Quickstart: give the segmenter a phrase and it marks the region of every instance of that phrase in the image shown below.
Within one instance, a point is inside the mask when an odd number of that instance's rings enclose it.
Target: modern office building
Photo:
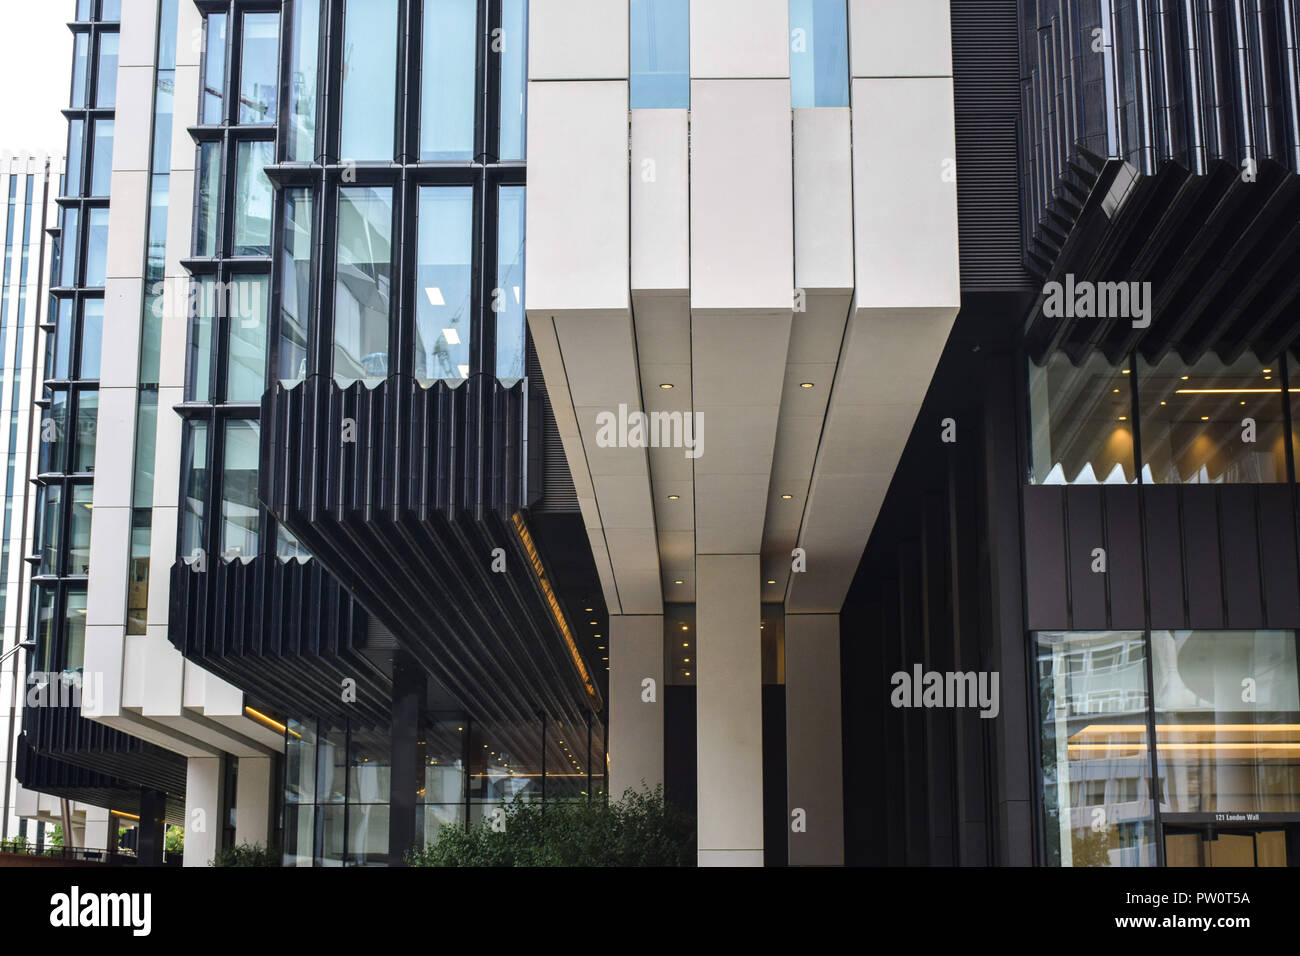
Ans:
[[[695,813],[701,865],[912,864],[1158,865],[1299,862],[1300,580],[1291,358],[1300,288],[1300,7],[1291,2],[1183,5],[935,0],[82,0],[77,5],[67,181],[61,191],[43,407],[60,439],[40,451],[29,615],[35,673],[79,672],[94,701],[25,710],[17,765],[23,786],[139,818],[141,859],[156,862],[163,822],[184,823],[189,866],[234,843],[274,844],[292,866],[384,865],[511,800],[595,800],[647,785]]]

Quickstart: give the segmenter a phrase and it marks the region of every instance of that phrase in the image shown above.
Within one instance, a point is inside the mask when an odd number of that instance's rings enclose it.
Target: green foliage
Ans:
[[[33,844],[23,836],[19,835],[0,842],[0,852],[15,853],[29,853]]]
[[[54,825],[50,838],[47,845],[52,848],[62,848],[64,845],[64,833],[62,825]]]
[[[281,867],[281,854],[277,847],[264,847],[259,844],[241,844],[236,846],[220,849],[209,865],[216,867]]]
[[[407,865],[441,867],[472,866],[508,867],[547,866],[658,867],[695,865],[695,822],[688,814],[665,801],[661,786],[653,792],[627,790],[621,800],[608,804],[605,800],[537,803],[515,802],[504,807],[504,830],[489,817],[467,830],[455,824],[443,826],[434,845],[407,854]]]
[[[164,847],[167,855],[182,855],[184,848],[184,828],[179,826],[170,825],[165,829],[164,842]]]

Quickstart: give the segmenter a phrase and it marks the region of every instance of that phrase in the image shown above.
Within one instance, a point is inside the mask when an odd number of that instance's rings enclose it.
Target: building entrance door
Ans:
[[[1164,827],[1166,862],[1169,867],[1273,867],[1300,866],[1300,825],[1269,824],[1253,828],[1226,828],[1210,826],[1189,827],[1169,826]]]

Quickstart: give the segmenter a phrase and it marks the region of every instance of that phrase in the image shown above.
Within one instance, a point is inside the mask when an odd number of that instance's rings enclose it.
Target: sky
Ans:
[[[62,153],[66,148],[67,122],[59,111],[68,106],[71,75],[72,36],[65,24],[75,16],[74,0],[0,0],[0,153],[38,151]]]

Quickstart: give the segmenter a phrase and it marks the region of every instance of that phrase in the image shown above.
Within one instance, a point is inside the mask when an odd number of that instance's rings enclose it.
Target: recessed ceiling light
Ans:
[[[789,494],[785,494],[781,495],[782,500],[792,500],[793,496]]]
[[[1201,420],[1203,421],[1207,421],[1209,420],[1209,416],[1201,416]]]
[[[594,608],[590,607],[586,607],[588,608],[585,608],[585,611],[589,613],[594,611]]]
[[[1183,375],[1182,377],[1181,375],[1181,380],[1185,381],[1189,380],[1189,376],[1187,375]]]
[[[1128,369],[1124,369],[1123,371],[1122,369],[1122,374],[1126,375],[1130,374],[1130,370]]]
[[[674,388],[674,385],[671,383],[662,383],[658,386],[663,390],[670,390]]]
[[[683,585],[684,582],[681,580],[675,580],[674,583],[676,585]]]
[[[429,301],[432,306],[442,306],[446,304],[440,288],[436,287],[426,287],[425,292]]]
[[[599,639],[603,636],[600,634],[594,634],[593,637],[595,639]]]
[[[449,345],[457,345],[461,344],[461,340],[458,331],[453,328],[442,329],[442,336]]]
[[[687,671],[683,673],[685,677],[689,677],[691,676],[691,672]]]
[[[1122,422],[1127,420],[1127,416],[1119,416],[1118,420]]]
[[[685,647],[683,648],[689,647],[689,642],[683,642],[682,646]]]
[[[810,389],[814,387],[814,383],[809,382],[800,383],[800,388],[806,389]]]
[[[674,501],[679,500],[679,496],[677,495],[669,495],[667,500]]]
[[[592,626],[598,626],[598,621],[592,621],[588,623]]]
[[[688,631],[689,629],[688,625],[684,624],[682,625],[681,626],[681,630],[684,631]]]
[[[1266,368],[1261,371],[1266,374],[1271,373],[1272,369]]]

